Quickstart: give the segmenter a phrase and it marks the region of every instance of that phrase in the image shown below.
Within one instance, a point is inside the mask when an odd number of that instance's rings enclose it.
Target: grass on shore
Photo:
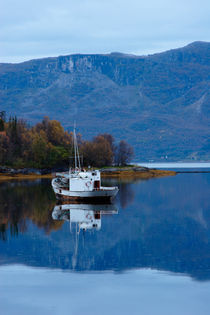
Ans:
[[[23,180],[28,179],[30,180],[42,178],[52,178],[53,176],[53,174],[49,173],[51,174],[38,175],[40,174],[13,174],[15,175],[4,173],[0,173],[0,181],[3,180]]]
[[[108,173],[110,172],[102,172],[102,177],[107,178],[131,178],[138,179],[136,178],[143,179],[147,179],[155,177],[172,176],[176,175],[176,172],[174,171],[162,170],[151,169],[143,171],[126,170],[122,171],[124,170],[115,171]]]

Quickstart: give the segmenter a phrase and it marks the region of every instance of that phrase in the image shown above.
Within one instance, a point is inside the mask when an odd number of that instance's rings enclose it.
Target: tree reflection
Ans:
[[[124,209],[133,202],[135,197],[135,193],[133,187],[133,186],[136,181],[132,180],[120,179],[103,179],[102,184],[105,186],[118,186],[119,190],[116,199],[120,201],[119,202],[122,208]]]
[[[6,235],[7,237],[6,232],[6,224],[2,223],[4,224],[0,224],[0,239],[4,241],[6,241],[7,238]]]
[[[48,181],[35,180],[37,181],[14,182],[0,183],[0,239],[6,242],[7,238],[7,234],[10,233],[11,237],[17,237],[19,233],[23,233],[27,230],[27,226],[28,220],[32,222],[40,228],[43,228],[46,233],[49,233],[50,231],[59,229],[62,225],[62,222],[55,222],[51,217],[50,211],[53,207],[55,203],[55,198]]]
[[[132,188],[132,184],[127,182],[121,182],[118,184],[119,190],[119,196],[120,204],[122,208],[125,208],[134,201],[135,194],[133,189]]]

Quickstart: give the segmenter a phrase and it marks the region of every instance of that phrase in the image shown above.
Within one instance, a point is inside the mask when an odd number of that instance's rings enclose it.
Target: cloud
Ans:
[[[75,1],[59,0],[32,1],[20,0],[6,0],[0,11],[0,61],[18,61],[43,56],[51,56],[74,53],[100,53],[114,51],[120,51],[129,53],[138,52],[148,53],[160,47],[168,49],[197,40],[210,40],[210,23],[209,19],[210,3],[205,0],[183,0],[171,1],[161,0],[157,1],[153,0],[142,1],[132,0],[109,0],[105,1],[99,0],[79,0]]]

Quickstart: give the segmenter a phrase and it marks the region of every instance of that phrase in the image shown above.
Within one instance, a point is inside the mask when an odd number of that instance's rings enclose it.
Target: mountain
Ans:
[[[0,64],[0,110],[5,110],[8,117],[11,113],[28,120],[32,124],[40,120],[46,115],[53,119],[58,119],[70,131],[76,118],[78,130],[85,138],[89,138],[97,134],[106,132],[114,135],[116,140],[125,139],[134,146],[137,161],[148,160],[158,160],[167,158],[172,161],[181,160],[210,160],[210,142],[209,138],[210,114],[210,42],[195,42],[182,48],[146,56],[139,56],[116,53],[96,55],[85,55],[79,54],[33,60],[17,64]]]

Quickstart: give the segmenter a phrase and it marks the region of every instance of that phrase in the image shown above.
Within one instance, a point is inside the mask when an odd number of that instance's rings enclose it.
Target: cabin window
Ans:
[[[95,189],[99,189],[100,187],[100,181],[94,181],[94,187]]]
[[[95,220],[96,219],[100,219],[100,211],[97,211],[94,215]]]

